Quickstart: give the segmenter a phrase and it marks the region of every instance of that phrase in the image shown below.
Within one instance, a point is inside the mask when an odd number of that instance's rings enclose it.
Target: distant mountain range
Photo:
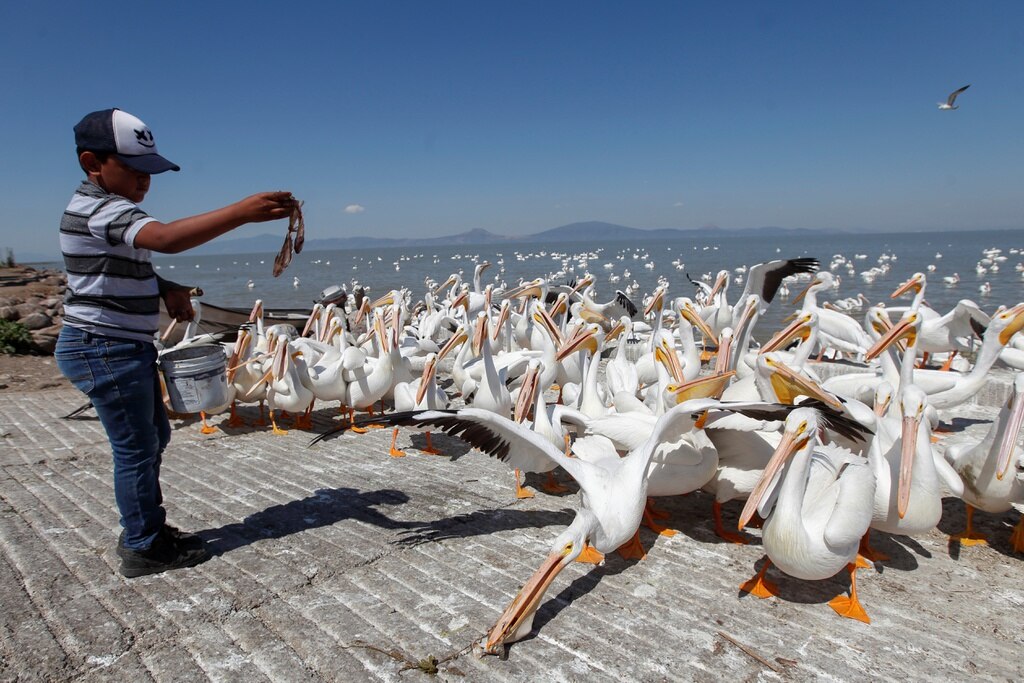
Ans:
[[[835,231],[784,228],[774,226],[744,229],[726,230],[715,228],[689,229],[641,229],[597,221],[573,223],[543,231],[520,236],[499,235],[480,228],[453,235],[428,238],[389,238],[362,236],[317,239],[307,236],[303,251],[315,251],[358,248],[440,246],[530,242],[625,241],[659,239],[679,239],[699,233],[706,235],[710,233],[722,236],[735,236],[769,234],[776,235],[805,235],[834,233]],[[218,239],[191,251],[196,254],[274,253],[282,247],[284,232],[277,234],[267,234],[235,239]]]

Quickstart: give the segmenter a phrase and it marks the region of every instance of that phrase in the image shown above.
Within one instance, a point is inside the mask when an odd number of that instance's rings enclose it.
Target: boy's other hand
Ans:
[[[190,289],[184,288],[172,288],[164,293],[163,297],[168,316],[179,322],[191,321],[194,317],[194,310],[191,303]]]
[[[242,200],[238,204],[241,212],[245,218],[245,222],[262,222],[289,217],[298,202],[290,192],[282,191],[258,193]]]

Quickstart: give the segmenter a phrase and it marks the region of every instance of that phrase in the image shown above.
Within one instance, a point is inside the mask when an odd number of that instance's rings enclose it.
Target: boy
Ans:
[[[74,128],[79,163],[86,175],[61,218],[60,239],[68,280],[64,322],[54,356],[63,374],[91,399],[112,446],[115,497],[123,530],[118,545],[123,576],[135,577],[198,564],[209,558],[201,538],[166,525],[159,480],[161,455],[171,435],[161,396],[153,340],[158,326],[160,298],[172,318],[184,320],[193,318],[188,289],[156,277],[150,261],[150,252],[177,253],[204,243],[243,224],[288,218],[296,202],[289,192],[264,192],[214,211],[166,223],[155,220],[137,206],[149,191],[151,175],[180,168],[158,154],[152,132],[140,119],[116,108],[88,113]]]

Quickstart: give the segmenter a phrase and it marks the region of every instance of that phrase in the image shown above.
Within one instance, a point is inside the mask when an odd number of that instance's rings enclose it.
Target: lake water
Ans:
[[[565,271],[566,277],[590,272],[596,276],[597,301],[606,301],[635,281],[640,294],[631,295],[637,304],[656,286],[659,277],[669,281],[669,296],[693,296],[694,286],[686,280],[726,268],[735,278],[737,267],[780,258],[817,257],[823,269],[829,269],[835,255],[843,256],[856,270],[852,277],[844,263],[831,271],[842,279],[839,289],[823,299],[834,300],[863,294],[872,302],[886,300],[897,285],[919,270],[928,274],[927,302],[943,313],[965,298],[975,301],[989,314],[1000,304],[1012,305],[1024,299],[1024,280],[1015,267],[1024,260],[1024,233],[1005,231],[782,236],[732,236],[721,232],[709,238],[665,241],[570,243],[521,242],[496,245],[471,245],[307,251],[295,256],[289,268],[278,278],[272,277],[273,254],[223,256],[157,255],[153,260],[163,278],[203,288],[205,302],[226,306],[249,306],[260,297],[268,307],[309,307],[325,287],[345,283],[351,292],[355,283],[369,288],[372,297],[405,286],[421,299],[426,277],[440,283],[456,271],[470,281],[476,261],[488,260],[494,265],[484,272],[484,284],[501,280],[513,286],[518,281]],[[985,249],[1001,249],[1006,261],[997,262],[998,271],[979,275],[974,271]],[[777,299],[763,324],[771,330],[794,308],[787,300]],[[889,272],[868,283],[859,274],[879,265],[888,256]],[[734,304],[743,287],[731,281],[727,299]],[[960,283],[948,288],[941,278],[959,273]],[[984,296],[978,288],[985,282],[991,283],[992,293]],[[801,287],[791,287],[793,298]]]

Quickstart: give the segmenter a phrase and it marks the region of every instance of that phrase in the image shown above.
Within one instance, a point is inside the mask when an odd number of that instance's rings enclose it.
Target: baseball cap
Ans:
[[[81,149],[112,154],[129,167],[143,173],[156,174],[170,170],[179,171],[179,166],[159,155],[152,132],[145,123],[131,114],[116,108],[89,113],[74,127],[76,146]]]

